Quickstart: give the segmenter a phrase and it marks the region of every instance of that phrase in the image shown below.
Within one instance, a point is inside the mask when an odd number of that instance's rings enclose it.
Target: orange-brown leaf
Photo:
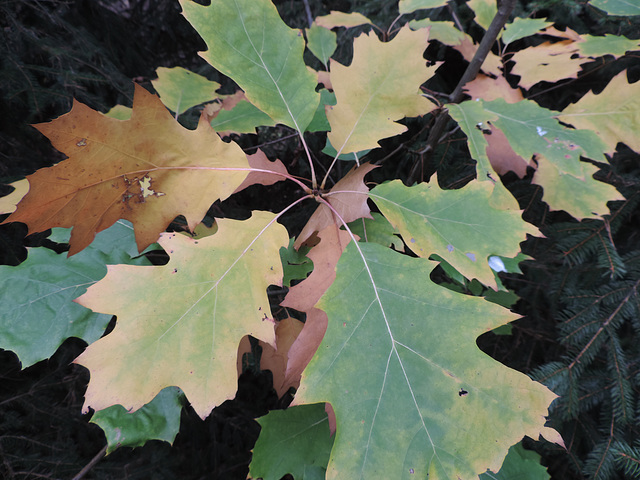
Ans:
[[[330,190],[330,194],[326,194],[326,199],[347,223],[360,218],[372,218],[367,203],[367,195],[368,189],[363,181],[365,175],[377,166],[366,163],[358,167],[354,167]],[[320,204],[307,223],[298,237],[294,245],[297,249],[316,232],[320,231],[332,224],[342,226],[340,220],[336,217],[328,206]]]
[[[251,155],[247,155],[249,166],[253,169],[234,193],[238,192],[254,184],[270,185],[274,184],[285,179],[283,175],[277,174],[288,174],[287,170],[283,163],[277,159],[272,163],[262,151],[258,149],[256,153]]]
[[[293,386],[297,389],[300,383],[302,373],[316,352],[323,338],[327,328],[328,322],[327,314],[324,311],[314,308],[307,312],[306,320],[302,330],[288,352],[287,370],[285,376],[284,384]]]
[[[291,346],[295,342],[304,326],[302,322],[294,318],[288,317],[278,322],[275,329],[276,343],[276,348],[265,342],[259,341],[261,347],[260,366],[260,370],[269,370],[272,372],[274,388],[280,398],[288,391],[290,387],[298,388],[300,378],[298,377],[297,381],[288,381],[285,376],[287,370],[288,354]],[[242,355],[251,351],[249,336],[244,336],[240,343],[238,354],[238,375],[242,370]]]
[[[477,50],[479,45],[474,44],[473,40],[469,35],[465,35],[465,39],[459,44],[452,47],[459,51],[466,61],[470,62],[473,58]],[[491,52],[489,52],[482,66],[482,71],[495,75],[501,75],[502,65],[501,58]]]
[[[177,123],[158,98],[136,85],[132,115],[129,120],[112,119],[76,101],[70,112],[48,123],[34,126],[50,139],[53,145],[70,158],[50,168],[42,169],[29,177],[30,190],[7,221],[27,223],[30,232],[42,231],[52,227],[73,227],[69,255],[75,254],[91,243],[96,233],[106,229],[119,219],[127,219],[133,223],[138,247],[140,251],[157,240],[158,236],[177,215],[184,215],[191,230],[201,221],[211,204],[230,195],[246,177],[249,166],[245,155],[238,145],[223,143],[208,124],[202,120],[195,131],[185,129]]]
[[[291,287],[281,306],[293,308],[302,312],[307,312],[312,309],[323,294],[336,278],[335,267],[343,251],[351,238],[348,232],[341,230],[337,224],[330,224],[317,234],[321,241],[312,248],[307,255],[313,262],[314,268],[311,274],[303,281]]]
[[[494,78],[479,73],[474,80],[466,84],[464,90],[470,95],[472,99],[480,98],[486,101],[491,101],[502,97],[507,103],[516,103],[524,98],[520,89],[515,89],[511,87],[504,76],[500,75]]]

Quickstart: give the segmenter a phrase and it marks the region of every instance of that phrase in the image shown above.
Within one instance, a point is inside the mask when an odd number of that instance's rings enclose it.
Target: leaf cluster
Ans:
[[[214,1],[207,6],[181,0],[183,14],[205,42],[203,57],[233,89],[181,68],[159,68],[153,85],[159,97],[136,85],[132,108],[120,105],[104,115],[75,100],[69,114],[36,126],[67,159],[14,184],[16,192],[2,201],[9,222],[24,222],[32,233],[55,227],[49,241],[69,245],[69,258],[42,248],[30,249],[28,259],[17,267],[1,267],[4,278],[1,345],[16,352],[25,366],[47,357],[69,336],[82,338],[90,345],[75,361],[92,373],[83,407],[106,432],[109,453],[123,445],[138,446],[153,438],[173,442],[182,405],[187,401],[201,418],[234,396],[242,370],[271,370],[274,389],[285,406],[295,393],[294,406],[265,416],[249,474],[273,479],[290,472],[301,478],[473,478],[485,472],[516,471],[536,458],[512,447],[525,435],[562,445],[567,425],[586,412],[611,421],[609,430],[586,455],[584,471],[595,476],[630,470],[635,447],[618,438],[632,439],[635,414],[635,343],[625,339],[636,330],[638,254],[615,240],[636,208],[635,181],[611,173],[608,157],[623,143],[637,152],[637,100],[625,100],[638,89],[624,70],[613,73],[606,88],[551,111],[535,101],[538,88],[589,74],[582,66],[607,55],[617,60],[638,47],[638,40],[580,34],[531,17],[509,20],[515,2],[470,1],[463,9],[474,12],[474,26],[464,33],[454,8],[448,9],[457,22],[444,22],[415,12],[443,7],[445,2],[399,0],[400,17],[385,27],[358,13],[331,12],[301,31],[289,27],[269,0]],[[558,335],[565,353],[541,366],[536,374],[549,388],[495,361],[476,346],[479,335],[503,331],[517,316],[507,308],[515,301],[499,275],[519,272],[520,242],[543,234],[525,220],[506,179],[510,175],[536,186],[548,208],[571,222],[538,225],[562,258],[553,277]],[[232,220],[229,206],[251,188],[272,196],[283,179],[290,184],[286,199],[263,202]],[[451,57],[469,63],[451,92],[433,90],[445,80]],[[336,61],[338,34],[354,28],[347,62]],[[194,129],[184,128],[176,119],[188,111],[200,113]],[[313,205],[299,226],[287,218],[304,203]],[[295,455],[268,447],[275,441],[295,447]],[[111,314],[117,317],[114,330],[99,338]],[[265,137],[272,137],[267,153],[254,147]],[[148,265],[158,249],[167,261]],[[544,420],[553,401],[551,425]],[[304,63],[313,54],[315,71]],[[304,434],[304,448],[292,441]],[[606,431],[597,421],[589,430]],[[610,213],[608,201],[621,202]]]

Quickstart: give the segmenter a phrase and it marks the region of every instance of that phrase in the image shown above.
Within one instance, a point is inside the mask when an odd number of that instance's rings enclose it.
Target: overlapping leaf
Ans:
[[[622,15],[627,16],[636,15],[640,15],[640,6],[632,0],[591,0],[590,4],[605,11],[611,15]]]
[[[315,92],[316,78],[307,70],[303,61],[304,40],[298,32],[288,27],[279,16],[275,6],[268,0],[213,0],[209,6],[201,6],[189,0],[181,0],[184,15],[203,38],[209,49],[200,55],[222,73],[233,79],[245,92],[249,101],[272,118],[275,122],[284,124],[302,132],[312,119],[319,101],[319,95]]]
[[[292,387],[297,389],[299,385],[299,377],[293,379],[287,378],[288,354],[291,347],[299,336],[302,329],[305,324],[294,318],[288,317],[277,322],[275,330],[275,347],[267,343],[260,341],[258,343],[261,349],[259,365],[260,370],[268,370],[272,373],[273,385],[278,397],[282,398],[289,390]],[[245,362],[244,356],[252,351],[252,346],[249,337],[245,336],[240,342],[238,350],[238,375],[242,374],[244,368]]]
[[[85,398],[85,409],[90,406],[98,410],[117,404],[134,411],[151,400],[161,389],[173,385],[181,388],[196,411],[203,418],[217,405],[234,396],[237,388],[236,362],[238,343],[242,337],[248,334],[274,345],[274,327],[269,318],[269,303],[266,293],[267,285],[281,283],[282,271],[278,250],[289,242],[286,230],[276,222],[273,213],[257,212],[246,221],[219,220],[217,233],[198,240],[179,234],[163,234],[158,242],[170,256],[168,265],[155,267],[110,266],[106,277],[76,301],[95,311],[115,314],[118,318],[115,330],[92,345],[75,361],[90,369],[91,377]]]
[[[543,200],[554,210],[564,210],[578,219],[609,214],[608,201],[624,200],[624,196],[611,185],[604,183],[593,178],[593,174],[598,171],[598,167],[588,163],[582,163],[584,177],[573,176],[559,170],[556,165],[548,160],[542,155],[537,160],[538,165],[532,181],[543,186]]]
[[[366,17],[360,13],[354,12],[347,13],[338,11],[331,11],[328,15],[317,17],[316,20],[317,25],[321,26],[328,29],[332,29],[338,27],[342,27],[349,28],[362,25],[371,24],[372,22]]]
[[[253,478],[260,478],[264,480],[279,480],[287,474],[291,474],[297,480],[324,480],[328,460],[333,440],[329,433],[329,423],[323,404],[292,407],[285,410],[274,410],[257,420],[262,428],[261,434],[254,448],[249,474]]]
[[[327,115],[331,128],[328,138],[338,153],[348,153],[377,147],[380,139],[406,132],[406,127],[395,122],[403,118],[424,115],[436,107],[420,94],[419,86],[433,75],[437,66],[427,67],[422,55],[427,46],[428,33],[426,29],[412,31],[407,27],[403,27],[391,42],[381,43],[373,33],[361,35],[355,39],[353,60],[350,66],[346,67],[336,62],[331,61],[331,80],[337,100],[335,107],[328,107]]]
[[[130,413],[120,405],[115,405],[99,411],[95,412],[91,419],[91,423],[98,425],[105,433],[107,440],[107,455],[122,446],[127,447],[135,447],[144,445],[148,440],[162,440],[172,444],[179,430],[182,405],[184,397],[178,388],[172,387],[166,387],[153,400],[135,412]]]
[[[15,211],[5,222],[19,221],[28,224],[30,232],[42,231],[52,227],[73,227],[69,255],[75,254],[90,244],[96,233],[106,229],[120,218],[133,222],[139,251],[157,240],[158,236],[177,215],[184,215],[191,229],[201,221],[211,204],[230,195],[247,175],[248,163],[245,155],[237,145],[224,143],[207,123],[201,122],[195,131],[187,130],[177,123],[156,96],[136,85],[132,117],[128,120],[118,120],[105,116],[76,101],[70,112],[51,122],[35,126],[50,139],[55,147],[70,157],[53,167],[40,170],[28,177],[30,189]]]
[[[348,223],[359,218],[370,218],[370,210],[367,204],[367,196],[368,188],[364,183],[364,177],[377,166],[366,163],[349,171],[342,179],[337,182],[326,196],[327,200],[344,221]],[[330,208],[324,204],[320,204],[298,236],[294,245],[298,248],[316,232],[320,231],[331,225],[342,226],[340,218],[336,216]]]
[[[420,9],[429,9],[439,7],[445,5],[447,2],[447,0],[400,0],[398,5],[400,14],[410,13]]]
[[[328,313],[329,321],[327,331],[318,352],[306,369],[295,402],[300,403],[330,402],[336,414],[337,432],[327,472],[327,478],[369,479],[374,478],[449,480],[455,478],[470,479],[489,469],[497,472],[509,447],[526,435],[536,438],[541,434],[551,441],[561,441],[557,432],[544,426],[548,406],[556,396],[545,387],[493,360],[478,349],[475,338],[511,320],[515,316],[505,309],[479,298],[454,293],[433,284],[429,279],[430,263],[423,259],[407,257],[375,244],[358,244],[351,242],[337,265],[337,280],[317,305]]]
[[[515,256],[519,251],[519,243],[525,240],[527,234],[537,235],[537,229],[522,220],[520,210],[497,210],[489,204],[494,187],[488,182],[471,183],[460,190],[441,190],[435,181],[406,188],[399,180],[380,185],[371,191],[370,195],[380,210],[393,226],[398,229],[408,247],[419,256],[426,258],[436,253],[469,279],[475,278],[486,285],[497,288],[494,276],[488,262],[490,255]]]
[[[337,47],[337,35],[329,29],[321,27],[315,22],[306,32],[308,41],[307,45],[310,51],[327,67],[329,59],[333,54]]]
[[[606,144],[605,152],[611,154],[615,151],[618,142],[624,143],[634,150],[640,152],[640,137],[638,133],[640,129],[640,81],[630,85],[626,78],[626,72],[623,71],[613,78],[604,90],[597,95],[592,92],[587,93],[577,102],[565,108],[558,118],[562,121],[581,129],[588,129],[594,131]]]
[[[17,266],[0,266],[0,348],[14,351],[25,368],[52,356],[61,344],[69,337],[78,337],[90,344],[101,337],[112,315],[97,314],[71,301],[86,292],[87,288],[102,279],[107,271],[106,263],[148,265],[146,258],[131,259],[131,250],[136,251],[132,227],[120,221],[111,227],[97,235],[96,240],[89,248],[70,258],[43,247],[29,248],[27,260]]]
[[[613,186],[595,180],[592,175],[596,169],[593,165],[580,161],[582,155],[605,163],[606,145],[600,137],[590,130],[567,129],[555,119],[558,114],[538,106],[533,102],[524,100],[516,103],[508,103],[504,100],[498,99],[490,102],[474,101],[451,106],[451,112],[467,135],[472,156],[478,161],[478,178],[484,178],[488,157],[483,132],[489,132],[496,127],[503,133],[515,154],[510,161],[522,160],[522,165],[500,165],[523,174],[533,158],[537,159],[544,171],[536,173],[533,180],[545,189],[544,199],[554,211],[562,209],[579,219],[608,212],[607,201],[623,199]]]
[[[158,78],[152,81],[153,87],[158,93],[163,103],[172,111],[179,115],[194,106],[207,102],[209,102],[219,96],[214,92],[222,86],[219,83],[208,80],[207,78],[180,67],[169,68],[161,67],[156,70]]]

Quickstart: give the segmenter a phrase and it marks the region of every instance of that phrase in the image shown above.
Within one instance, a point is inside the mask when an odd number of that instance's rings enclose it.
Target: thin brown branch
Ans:
[[[450,96],[450,103],[460,103],[464,97],[464,87],[467,83],[475,78],[479,72],[483,63],[507,21],[512,11],[515,6],[516,0],[504,0],[499,3],[497,12],[481,41],[476,52],[455,89]],[[428,137],[426,147],[420,152],[426,154],[430,154],[439,142],[450,118],[447,112],[442,111],[439,115]],[[422,165],[424,158],[420,162],[416,162],[408,178],[408,184],[411,185],[420,179],[419,173],[422,169]]]

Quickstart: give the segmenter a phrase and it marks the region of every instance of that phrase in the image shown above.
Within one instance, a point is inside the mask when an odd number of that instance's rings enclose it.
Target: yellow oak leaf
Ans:
[[[521,77],[519,85],[527,90],[541,81],[553,82],[568,78],[577,78],[578,73],[581,69],[581,65],[591,60],[580,55],[578,43],[571,40],[565,40],[553,43],[548,42],[516,52],[510,59],[516,63],[511,72]]]
[[[580,220],[585,218],[604,215],[610,212],[607,205],[608,201],[624,200],[624,196],[618,192],[614,186],[594,179],[593,174],[599,170],[597,166],[584,162],[580,162],[584,173],[583,178],[562,172],[555,164],[542,155],[538,155],[536,160],[538,165],[532,181],[543,187],[543,199],[549,206],[551,210],[563,210],[569,213],[575,218]]]
[[[626,72],[623,71],[613,78],[601,93],[597,95],[590,91],[577,102],[568,106],[557,119],[561,121],[572,125],[578,129],[588,129],[596,132],[601,139],[605,142],[608,148],[605,153],[612,154],[615,150],[618,142],[624,143],[636,152],[640,152],[640,103],[640,82],[629,84],[626,77]]]
[[[397,135],[406,131],[406,127],[395,122],[403,118],[423,115],[434,109],[435,105],[420,94],[420,86],[435,73],[438,65],[427,67],[422,55],[427,46],[428,29],[412,31],[405,25],[391,41],[383,43],[379,41],[375,33],[363,34],[354,40],[353,62],[348,67],[330,60],[331,81],[337,101],[335,106],[327,106],[327,118],[331,126],[328,136],[332,146],[341,154],[355,152],[377,147],[379,139]]]
[[[106,276],[75,301],[97,312],[117,315],[117,324],[112,332],[91,345],[74,361],[89,369],[91,376],[85,399],[84,410],[90,407],[99,410],[118,403],[129,410],[136,410],[152,400],[159,391],[168,386],[178,386],[183,390],[196,412],[204,419],[215,406],[233,397],[237,390],[236,362],[239,343],[243,336],[249,335],[275,346],[274,325],[270,318],[269,300],[265,291],[270,284],[281,284],[283,273],[278,248],[288,245],[288,235],[285,228],[276,222],[276,216],[269,212],[255,212],[250,219],[242,221],[223,219],[217,220],[218,230],[215,234],[198,239],[175,233],[163,233],[158,242],[171,257],[165,266],[142,267],[125,265],[110,265]]]
[[[475,44],[471,36],[467,34],[464,34],[464,40],[458,44],[453,46],[454,49],[458,50],[466,61],[470,62],[474,57],[479,46],[479,44]],[[500,57],[492,52],[489,52],[485,60],[482,65],[482,70],[486,73],[498,76],[502,74],[502,61]]]
[[[16,206],[24,196],[28,193],[29,187],[29,182],[25,179],[20,180],[10,184],[14,189],[11,193],[5,196],[0,199],[0,214],[5,214],[14,212],[16,210]]]
[[[357,12],[348,13],[337,11],[331,11],[330,14],[322,16],[316,18],[316,24],[328,29],[332,29],[338,27],[342,27],[349,28],[362,25],[371,24],[372,22],[365,16]]]
[[[158,236],[177,215],[184,215],[191,230],[203,219],[211,204],[232,194],[247,176],[249,165],[245,155],[239,146],[233,143],[224,143],[205,121],[201,121],[195,131],[186,129],[177,122],[157,97],[136,85],[131,119],[125,120],[114,119],[93,110],[81,103],[75,102],[70,112],[50,122],[36,125],[37,129],[49,138],[53,146],[70,157],[50,168],[42,169],[28,177],[30,189],[15,211],[5,222],[24,222],[32,233],[55,227],[72,228],[69,256],[77,253],[91,243],[96,233],[106,229],[119,219],[130,220],[134,226],[137,245],[140,252],[157,240]]]

